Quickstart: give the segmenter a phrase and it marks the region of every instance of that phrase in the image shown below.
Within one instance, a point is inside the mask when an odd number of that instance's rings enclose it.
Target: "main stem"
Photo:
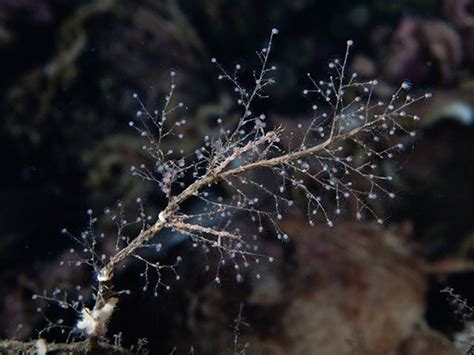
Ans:
[[[218,166],[212,168],[201,178],[195,181],[173,199],[159,215],[158,220],[151,226],[147,229],[141,231],[139,235],[126,246],[110,258],[109,262],[101,269],[99,274],[108,276],[99,281],[98,290],[94,310],[102,307],[107,300],[113,293],[111,292],[113,287],[112,281],[114,268],[128,256],[133,254],[139,248],[144,245],[163,229],[167,226],[170,219],[183,203],[192,196],[197,195],[200,190],[205,187],[216,183],[221,180],[259,168],[270,168],[284,164],[298,159],[304,157],[310,156],[322,151],[335,142],[340,141],[353,136],[364,129],[377,123],[384,118],[377,118],[377,119],[343,134],[335,135],[331,126],[331,135],[323,142],[317,145],[307,149],[288,153],[274,158],[258,161],[225,171],[228,165],[243,154],[256,148],[256,147],[265,143],[273,143],[278,136],[278,130],[269,132],[257,140],[247,143],[244,147],[236,148],[232,154],[221,162]]]

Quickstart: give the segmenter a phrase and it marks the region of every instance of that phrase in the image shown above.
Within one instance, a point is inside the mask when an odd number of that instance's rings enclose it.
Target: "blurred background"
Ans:
[[[124,345],[136,344],[138,338],[147,338],[152,354],[188,353],[192,345],[198,354],[236,353],[245,349],[251,354],[449,354],[454,352],[450,341],[457,339],[462,351],[471,344],[461,331],[467,319],[461,320],[439,290],[449,286],[474,304],[474,212],[474,0],[412,0],[399,1],[236,0],[95,0],[0,0],[0,142],[3,165],[0,181],[0,337],[31,338],[46,323],[31,296],[45,289],[82,287],[86,298],[90,295],[90,271],[57,267],[72,243],[59,232],[63,227],[80,232],[87,224],[86,209],[98,210],[123,200],[125,207],[141,195],[150,209],[158,211],[163,202],[154,188],[130,176],[129,167],[146,161],[139,138],[127,123],[138,108],[131,95],[136,91],[148,107],[155,109],[169,90],[169,70],[177,70],[178,99],[186,103],[188,126],[184,149],[194,150],[202,136],[210,133],[216,117],[236,113],[231,89],[220,82],[209,58],[215,57],[232,68],[237,62],[250,69],[257,63],[255,51],[265,45],[272,27],[281,30],[274,44],[273,61],[279,68],[270,99],[258,104],[272,120],[292,122],[310,116],[310,105],[301,95],[309,71],[316,79],[327,75],[327,61],[344,54],[347,38],[355,41],[350,61],[351,70],[381,80],[380,98],[392,93],[405,79],[411,82],[415,91],[433,91],[433,99],[413,108],[422,118],[414,147],[401,155],[395,167],[397,199],[377,206],[386,218],[385,229],[375,229],[370,222],[354,223],[351,216],[341,217],[334,230],[304,227],[297,212],[283,226],[293,238],[288,244],[267,240],[262,248],[279,260],[271,265],[254,265],[263,278],[236,284],[231,272],[220,288],[210,283],[214,275],[206,274],[204,258],[185,242],[170,243],[160,252],[163,263],[183,255],[179,282],[170,279],[172,289],[156,298],[148,292],[136,291],[122,302],[111,326],[111,335],[121,332]],[[141,290],[139,272],[132,263],[118,278],[121,286]],[[63,340],[61,333],[52,332],[49,339]]]

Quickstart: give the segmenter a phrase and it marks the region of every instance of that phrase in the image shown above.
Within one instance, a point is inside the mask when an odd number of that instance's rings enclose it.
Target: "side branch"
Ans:
[[[242,238],[240,236],[223,230],[218,230],[211,228],[193,224],[189,224],[181,221],[177,221],[175,222],[171,222],[168,226],[175,229],[180,230],[210,234],[217,236],[219,239],[224,238],[228,238],[237,240]]]
[[[327,140],[317,145],[307,149],[293,152],[280,156],[266,160],[259,161],[241,166],[224,172],[219,175],[219,179],[223,179],[240,174],[255,169],[264,167],[269,168],[282,165],[300,158],[313,155],[323,150],[335,142],[340,141],[353,136],[370,126],[371,126],[382,120],[384,118],[379,118],[369,123],[353,129],[346,133],[334,136],[331,135]]]

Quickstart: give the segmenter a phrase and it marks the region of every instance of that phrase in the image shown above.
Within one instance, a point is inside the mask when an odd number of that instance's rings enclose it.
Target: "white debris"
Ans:
[[[118,301],[118,298],[111,298],[100,308],[98,308],[91,311],[89,308],[85,307],[82,310],[81,315],[81,319],[77,323],[76,327],[81,330],[85,333],[90,336],[95,335],[104,335],[107,330],[107,324],[113,312]]]
[[[35,342],[35,346],[36,354],[39,355],[46,355],[48,350],[47,343],[45,339],[41,338]]]

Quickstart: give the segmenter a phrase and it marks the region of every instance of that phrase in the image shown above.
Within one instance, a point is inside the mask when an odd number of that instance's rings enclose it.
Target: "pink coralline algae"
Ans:
[[[460,64],[463,56],[461,39],[458,33],[446,22],[439,20],[428,20],[413,18],[408,18],[401,22],[390,42],[383,68],[383,71],[388,78],[398,81],[408,78],[416,82],[423,82],[427,80],[429,76],[435,75],[443,82],[449,82],[454,79],[456,69]]]
[[[46,1],[36,0],[2,0],[0,3],[0,20],[11,22],[22,21],[37,24],[50,24],[53,18],[50,6]]]

